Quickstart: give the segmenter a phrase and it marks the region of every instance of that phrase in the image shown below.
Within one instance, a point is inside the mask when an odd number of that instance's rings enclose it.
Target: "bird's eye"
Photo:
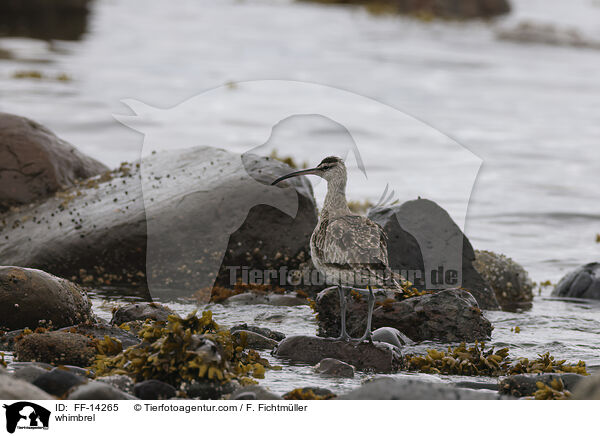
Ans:
[[[324,165],[325,166],[321,166],[322,171],[323,170],[327,170],[331,168],[330,166]]]

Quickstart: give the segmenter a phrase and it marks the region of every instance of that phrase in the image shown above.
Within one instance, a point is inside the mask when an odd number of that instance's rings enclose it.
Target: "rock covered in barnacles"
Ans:
[[[21,361],[34,361],[45,362],[54,365],[65,365],[88,366],[93,362],[96,354],[94,344],[90,338],[79,334],[59,331],[54,331],[50,332],[25,334],[21,339],[16,342],[15,349],[17,359]]]
[[[376,342],[371,343],[365,342],[357,343],[313,336],[290,336],[283,340],[274,351],[274,355],[279,358],[288,359],[293,362],[301,362],[314,365],[326,358],[334,358],[352,365],[360,370],[372,370],[383,373],[396,371],[403,367],[403,358],[400,349],[386,343]]]
[[[493,325],[483,315],[474,298],[469,292],[459,289],[449,289],[430,294],[408,298],[403,301],[388,300],[386,295],[379,296],[376,292],[376,307],[373,313],[372,328],[392,327],[404,333],[413,341],[437,340],[445,342],[450,342],[484,340],[490,337]],[[340,315],[338,294],[336,288],[329,288],[318,294],[315,304],[320,336],[335,337],[339,335]],[[367,303],[365,297],[348,298],[347,321],[348,333],[355,338],[361,336],[366,325]]]
[[[475,250],[476,259],[473,264],[477,270],[482,276],[491,286],[502,309],[511,311],[518,309],[527,309],[531,308],[533,297],[533,283],[530,279],[527,272],[523,267],[504,255],[498,254],[488,251]]]
[[[552,292],[552,296],[562,297],[590,299],[600,300],[600,263],[595,262],[581,266],[570,272],[561,279]]]
[[[399,379],[390,377],[380,377],[366,383],[362,386],[350,392],[338,397],[341,400],[493,400],[504,399],[498,393],[492,392],[486,392],[469,389],[460,388],[441,383],[431,383],[418,380],[403,378]]]

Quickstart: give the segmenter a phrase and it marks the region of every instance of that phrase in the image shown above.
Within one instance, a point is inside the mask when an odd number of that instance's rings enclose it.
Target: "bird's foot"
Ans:
[[[366,341],[371,344],[373,343],[372,337],[372,333],[370,332],[366,333],[362,336],[362,337],[357,340],[358,345],[359,344]]]
[[[346,341],[348,342],[352,340],[352,339],[347,333],[343,333],[342,335],[336,338],[335,339],[335,340],[340,341]]]

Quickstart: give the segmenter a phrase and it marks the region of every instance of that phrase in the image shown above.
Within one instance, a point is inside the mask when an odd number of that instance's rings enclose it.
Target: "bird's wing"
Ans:
[[[323,263],[348,266],[357,265],[371,265],[375,267],[386,267],[388,263],[386,235],[379,225],[364,217],[356,215],[349,215],[333,219],[327,225],[322,246],[323,248],[322,259]]]

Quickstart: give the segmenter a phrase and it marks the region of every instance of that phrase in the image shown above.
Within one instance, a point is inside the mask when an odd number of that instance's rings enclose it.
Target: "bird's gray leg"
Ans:
[[[364,335],[358,340],[361,342],[367,339],[372,343],[372,335],[371,331],[372,323],[372,318],[375,300],[374,294],[370,285],[368,287],[369,292],[368,299],[367,325]]]
[[[341,332],[340,337],[336,338],[339,340],[343,340],[345,341],[350,339],[350,337],[346,331],[346,297],[344,288],[339,284],[338,289],[340,300],[341,327]]]

